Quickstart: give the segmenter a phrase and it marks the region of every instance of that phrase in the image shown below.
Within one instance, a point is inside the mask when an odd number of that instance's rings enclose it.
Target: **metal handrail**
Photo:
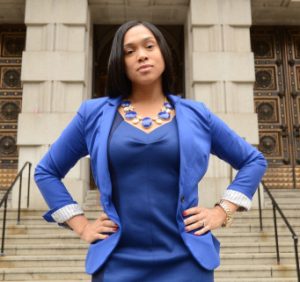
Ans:
[[[2,229],[1,250],[0,255],[3,256],[4,254],[4,247],[5,237],[6,225],[7,205],[8,198],[9,194],[12,190],[13,187],[19,178],[19,184],[18,211],[17,224],[21,223],[20,222],[21,201],[22,183],[22,178],[24,169],[28,166],[28,172],[27,193],[27,208],[29,207],[30,189],[30,183],[31,169],[32,163],[28,162],[25,162],[25,163],[21,169],[18,173],[10,186],[4,195],[1,201],[0,202],[0,209],[4,203],[3,218]]]
[[[292,235],[292,237],[294,241],[294,247],[296,264],[296,268],[298,280],[298,282],[300,282],[300,269],[299,264],[298,243],[298,237],[288,220],[282,211],[278,204],[269,190],[263,181],[261,181],[261,183],[264,189],[264,191],[266,191],[272,202],[273,212],[274,227],[275,233],[276,251],[277,255],[277,264],[280,264],[280,256],[278,238],[277,218],[276,214],[276,210],[277,210],[288,228]],[[260,187],[258,187],[258,194],[259,208],[260,228],[261,232],[263,230],[262,211],[261,202]]]

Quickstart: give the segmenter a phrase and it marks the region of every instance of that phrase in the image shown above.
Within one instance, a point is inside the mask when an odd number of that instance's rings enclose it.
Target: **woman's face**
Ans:
[[[164,60],[162,55],[158,44],[152,32],[143,25],[138,25],[133,27],[127,31],[124,37],[124,56],[126,73],[128,78],[132,83],[134,85],[149,85],[157,83],[161,83],[161,76],[165,68]]]

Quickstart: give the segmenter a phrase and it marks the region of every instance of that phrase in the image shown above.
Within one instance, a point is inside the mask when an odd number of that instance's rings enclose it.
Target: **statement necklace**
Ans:
[[[127,100],[123,100],[121,104],[122,107],[125,114],[125,119],[128,120],[134,124],[136,124],[140,122],[145,129],[150,128],[152,125],[154,120],[157,124],[161,124],[164,120],[169,120],[171,116],[170,113],[172,109],[174,109],[172,105],[166,100],[164,102],[160,112],[158,113],[156,117],[152,118],[153,117],[143,117],[137,114],[137,112],[133,109],[135,108],[131,105],[131,101]]]

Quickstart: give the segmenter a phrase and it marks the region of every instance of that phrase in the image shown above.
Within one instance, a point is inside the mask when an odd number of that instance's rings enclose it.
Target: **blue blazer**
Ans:
[[[176,219],[178,223],[178,230],[185,244],[197,261],[205,268],[211,270],[219,266],[220,262],[219,252],[220,244],[211,232],[198,236],[186,232],[182,214],[185,209],[198,205],[198,183],[203,177],[208,168],[209,158],[211,153],[222,159],[238,170],[238,174],[227,189],[235,192],[251,201],[254,194],[267,167],[267,163],[262,153],[239,136],[201,102],[184,99],[178,96],[168,94],[169,99],[175,107],[178,129],[180,153],[180,172],[178,201]],[[68,192],[61,180],[79,159],[89,154],[91,159],[91,166],[96,185],[100,188],[101,204],[104,210],[108,215],[119,227],[118,231],[106,239],[97,241],[90,244],[86,259],[86,273],[93,274],[100,268],[117,245],[122,232],[122,226],[112,200],[112,184],[110,176],[107,156],[108,138],[114,117],[122,97],[114,98],[103,97],[96,99],[91,99],[82,103],[76,115],[54,143],[35,169],[35,180],[50,209],[43,217],[48,221],[54,221],[50,214],[67,205],[76,203]]]

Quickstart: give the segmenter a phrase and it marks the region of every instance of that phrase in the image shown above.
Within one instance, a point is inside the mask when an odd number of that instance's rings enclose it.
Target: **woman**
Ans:
[[[251,205],[251,200],[268,165],[262,154],[233,131],[202,103],[181,98],[170,93],[172,78],[171,55],[165,39],[157,28],[148,22],[131,21],[122,25],[115,34],[108,65],[107,97],[87,101],[82,104],[77,114],[35,169],[35,180],[50,209],[43,217],[48,221],[54,221],[61,225],[69,227],[90,245],[86,260],[86,272],[92,275],[92,281],[97,282],[137,281],[182,282],[192,281],[211,282],[214,278],[214,270],[219,264],[219,242],[210,231],[230,224],[234,212],[238,210],[248,210]],[[94,222],[88,221],[79,205],[73,200],[60,180],[78,160],[88,154],[91,158],[93,174],[101,195],[101,203],[104,210]],[[198,183],[207,171],[210,152],[227,162],[239,171],[236,177],[226,190],[220,202],[213,208],[198,207]]]

